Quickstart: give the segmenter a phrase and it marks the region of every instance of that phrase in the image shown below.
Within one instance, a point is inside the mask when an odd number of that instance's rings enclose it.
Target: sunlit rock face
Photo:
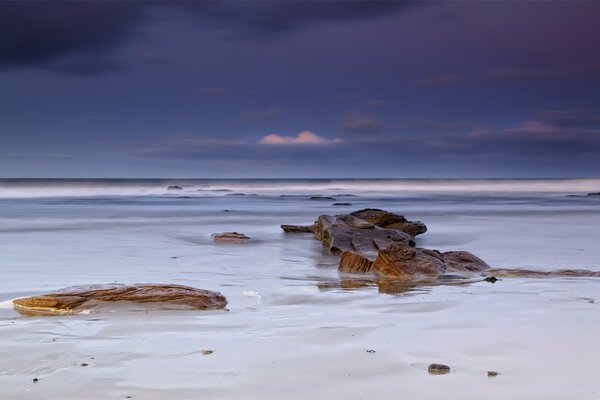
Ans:
[[[143,305],[147,309],[192,309],[199,310],[222,309],[227,305],[227,300],[221,293],[179,285],[163,284],[137,284],[133,285],[111,284],[105,285],[75,286],[42,295],[22,298],[13,300],[14,309],[23,315],[33,315],[74,314],[85,310],[100,309],[108,305],[121,308]]]

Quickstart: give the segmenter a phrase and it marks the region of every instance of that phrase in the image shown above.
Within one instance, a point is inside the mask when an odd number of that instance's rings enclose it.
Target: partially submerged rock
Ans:
[[[565,269],[549,271],[545,271],[525,269],[509,269],[495,268],[485,271],[486,274],[494,277],[512,277],[535,278],[558,277],[600,277],[600,271],[594,271],[578,269]]]
[[[250,238],[244,234],[236,232],[226,232],[222,233],[214,234],[212,236],[214,243],[237,244],[241,244],[250,242]]]
[[[161,284],[138,284],[132,285],[110,284],[103,285],[75,286],[42,295],[22,298],[13,300],[14,309],[18,312],[25,315],[66,314],[73,314],[88,309],[92,309],[106,303],[119,304],[125,302],[148,305],[158,309],[195,309],[199,310],[222,309],[228,304],[226,298],[220,293],[181,285]]]
[[[312,196],[308,199],[310,200],[317,201],[333,201],[337,200],[333,197],[329,196]]]
[[[348,278],[350,274],[368,275],[367,280],[349,281],[337,285],[343,289],[368,286],[376,284],[382,292],[393,293],[405,291],[417,285],[452,284],[461,284],[485,281],[493,283],[500,277],[600,277],[600,271],[576,270],[541,271],[518,269],[493,269],[482,259],[466,251],[449,251],[442,253],[436,250],[415,247],[414,236],[424,233],[428,228],[421,222],[408,220],[400,215],[377,209],[364,209],[355,212],[335,216],[321,215],[314,224],[308,226],[282,225],[282,229],[287,232],[311,232],[317,240],[321,241],[325,250],[341,254],[338,270]],[[326,284],[323,288],[330,286]]]
[[[486,262],[469,252],[465,251],[451,251],[442,253],[442,257],[449,271],[464,272],[477,272],[486,270],[491,268]]]
[[[334,206],[352,206],[352,204],[348,202],[337,202],[332,204]]]
[[[291,225],[281,225],[282,229],[287,232],[310,232],[315,233],[316,240],[321,240],[316,232],[325,223],[329,225],[337,224],[340,225],[347,225],[352,228],[365,229],[373,229],[374,227],[392,230],[402,232],[414,237],[427,231],[425,224],[419,221],[409,221],[404,216],[377,209],[363,209],[352,213],[333,216],[321,215],[314,224],[305,226]],[[335,203],[345,205],[350,203]]]
[[[428,372],[431,374],[437,375],[446,374],[450,372],[451,370],[449,366],[442,364],[430,364],[428,368]]]
[[[312,226],[294,225],[281,225],[282,230],[287,233],[312,233]]]
[[[465,272],[469,273],[484,271],[491,268],[482,260],[467,251],[441,253],[435,250],[413,247],[398,243],[394,243],[380,249],[374,259],[367,254],[350,251],[344,252],[341,257],[339,267],[339,272],[355,274],[359,273],[391,278],[404,281],[430,281],[455,276],[466,279],[467,277],[448,274],[454,272]]]
[[[171,185],[167,187],[167,190],[182,190],[184,189],[180,186],[176,185]]]

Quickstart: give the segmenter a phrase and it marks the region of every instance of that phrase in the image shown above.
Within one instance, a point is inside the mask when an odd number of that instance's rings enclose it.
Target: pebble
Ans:
[[[215,351],[211,350],[203,350],[200,352],[204,355],[209,355],[213,353]]]
[[[493,283],[497,282],[498,279],[496,277],[492,276],[491,277],[487,277],[483,280],[487,282]]]
[[[488,377],[495,377],[499,375],[499,373],[495,371],[488,371],[487,374]]]
[[[374,353],[377,351],[373,350],[370,349],[365,351],[368,353]]]

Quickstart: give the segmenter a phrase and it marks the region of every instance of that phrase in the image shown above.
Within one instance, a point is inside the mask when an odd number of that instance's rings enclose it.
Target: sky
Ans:
[[[337,178],[467,178],[600,177],[600,2],[584,1],[442,1],[399,2],[391,1],[242,1],[184,2],[0,1],[0,177],[139,178],[289,178],[314,177]]]

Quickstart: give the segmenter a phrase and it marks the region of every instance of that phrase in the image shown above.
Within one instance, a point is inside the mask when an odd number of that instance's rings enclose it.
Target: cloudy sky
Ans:
[[[591,177],[600,175],[600,2],[496,2],[292,1],[243,1],[208,2],[66,2],[2,1],[0,9],[0,177]]]

